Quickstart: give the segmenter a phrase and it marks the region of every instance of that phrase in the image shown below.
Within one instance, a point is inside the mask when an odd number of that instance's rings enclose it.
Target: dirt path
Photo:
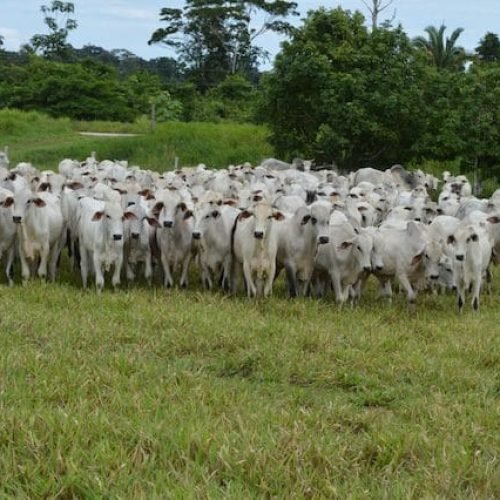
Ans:
[[[119,133],[97,132],[77,132],[81,135],[86,136],[108,137],[135,137],[140,136],[143,134],[127,133]]]

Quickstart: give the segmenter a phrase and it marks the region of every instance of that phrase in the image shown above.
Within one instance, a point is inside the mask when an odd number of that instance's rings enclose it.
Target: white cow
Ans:
[[[232,242],[232,287],[233,293],[237,292],[239,277],[243,273],[248,297],[262,296],[267,297],[272,293],[272,287],[276,269],[276,256],[278,248],[278,232],[274,226],[284,220],[284,215],[267,203],[260,202],[252,207],[241,212],[237,218],[233,229]]]
[[[407,298],[410,305],[415,304],[417,291],[425,282],[425,264],[424,257],[426,245],[426,241],[417,223],[409,220],[404,227],[382,226],[375,237],[375,244],[380,248],[383,259],[383,268],[374,272],[382,287],[381,292],[390,298],[392,295],[391,280],[396,277],[407,293]]]
[[[201,269],[201,279],[205,288],[212,289],[214,279],[220,281],[224,289],[228,290],[230,286],[231,258],[231,230],[240,211],[230,205],[206,203],[197,207],[195,211],[195,223],[192,235],[196,244],[198,261]]]
[[[492,247],[488,233],[486,228],[480,225],[468,224],[461,224],[453,235],[449,236],[448,243],[452,246],[455,259],[454,267],[459,311],[463,310],[465,299],[465,294],[467,290],[472,289],[472,306],[474,311],[479,310],[479,297],[482,281],[488,275],[492,251]]]
[[[371,272],[371,258],[373,239],[364,234],[358,234],[349,222],[330,226],[329,242],[319,247],[315,262],[315,273],[316,291],[319,295],[323,295],[327,284],[331,281],[334,290],[337,303],[341,305],[348,299],[351,288],[361,279],[363,272]]]
[[[324,201],[318,201],[307,207],[301,207],[292,215],[287,215],[284,221],[278,225],[278,246],[277,259],[278,273],[281,268],[285,268],[289,294],[293,297],[307,294],[314,266],[314,259],[318,246],[329,242],[329,221],[332,208],[331,203]],[[301,283],[300,290],[297,284]]]
[[[166,189],[156,193],[156,202],[152,210],[152,214],[158,221],[159,226],[156,231],[156,239],[159,247],[164,275],[164,285],[167,289],[174,285],[173,273],[181,265],[181,274],[179,282],[181,287],[186,287],[188,283],[188,269],[193,254],[192,241],[192,234],[194,226],[193,212],[186,204],[178,190],[170,190]]]
[[[30,269],[29,260],[34,266],[39,256],[40,260],[37,273],[40,278],[46,279],[48,266],[51,280],[55,280],[57,264],[64,241],[64,232],[65,226],[61,209],[59,197],[49,192],[32,193],[29,189],[16,192],[13,198],[7,198],[4,202],[4,207],[13,205],[13,220],[17,225],[17,237],[22,277],[25,282],[30,276]]]
[[[120,277],[123,260],[124,230],[124,220],[136,217],[130,212],[124,212],[119,204],[84,197],[80,201],[80,205],[78,229],[78,236],[81,262],[80,260],[82,283],[86,289],[89,271],[93,268],[97,292],[101,293],[104,286],[104,272],[109,270],[113,266],[112,284],[115,289],[120,283]]]
[[[13,220],[13,214],[12,209],[13,205],[9,201],[5,207],[5,200],[12,200],[14,196],[12,192],[4,188],[0,188],[0,262],[5,255],[5,273],[10,286],[13,284],[12,275],[12,266],[15,254],[16,226]]]

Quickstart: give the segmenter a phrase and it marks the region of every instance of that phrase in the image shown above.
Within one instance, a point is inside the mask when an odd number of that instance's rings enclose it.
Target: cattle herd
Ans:
[[[479,293],[490,286],[492,265],[500,260],[500,188],[488,199],[475,198],[467,178],[444,173],[442,181],[420,171],[408,172],[398,164],[384,171],[365,167],[344,176],[329,170],[312,170],[307,163],[289,165],[270,158],[257,167],[246,164],[213,171],[203,165],[159,173],[108,160],[98,162],[93,154],[83,162],[67,159],[61,160],[57,171],[39,171],[27,162],[11,168],[6,152],[0,151],[0,257],[9,285],[14,283],[13,263],[19,259],[22,282],[34,276],[56,280],[62,251],[68,252],[74,272],[80,272],[82,287],[87,287],[89,274],[94,276],[98,293],[104,288],[106,272],[111,272],[111,286],[118,287],[123,278],[132,282],[140,273],[149,285],[161,276],[164,287],[187,286],[190,266],[195,265],[205,289],[221,288],[231,294],[244,292],[250,297],[271,295],[274,282],[283,270],[289,296],[322,296],[333,291],[337,302],[358,301],[370,274],[379,282],[381,295],[391,298],[393,280],[397,280],[412,307],[419,291],[456,293],[459,310],[463,310],[466,292],[470,294],[473,310],[479,309]]]

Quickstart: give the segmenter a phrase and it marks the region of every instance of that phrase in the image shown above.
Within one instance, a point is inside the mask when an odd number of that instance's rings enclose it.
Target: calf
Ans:
[[[454,234],[448,237],[448,243],[453,247],[455,279],[457,288],[458,308],[460,312],[463,310],[466,290],[472,290],[472,307],[475,312],[479,309],[479,296],[483,277],[487,276],[492,252],[492,246],[486,229],[482,226],[470,224],[461,224]]]

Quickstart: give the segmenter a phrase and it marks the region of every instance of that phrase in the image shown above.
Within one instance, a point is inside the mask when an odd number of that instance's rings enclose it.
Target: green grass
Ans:
[[[147,121],[140,121],[134,124],[125,124],[109,122],[72,122],[67,119],[53,119],[37,112],[23,112],[12,110],[2,110],[0,114],[0,148],[8,144],[11,163],[15,165],[22,161],[30,162],[40,169],[55,169],[62,158],[85,159],[92,151],[96,151],[98,159],[108,159],[127,160],[132,164],[159,171],[171,170],[178,156],[181,166],[195,165],[202,162],[211,167],[219,168],[248,161],[255,164],[272,155],[272,149],[266,141],[267,133],[265,128],[254,125],[195,123],[166,123],[157,125],[154,132],[150,132]],[[86,137],[79,135],[78,131],[116,132],[139,133],[140,137],[113,138],[107,137]]]
[[[419,296],[416,314],[409,314],[403,296],[397,296],[391,306],[379,301],[372,285],[359,307],[340,310],[330,300],[286,300],[281,280],[270,300],[250,300],[201,291],[194,272],[189,290],[166,291],[137,284],[114,293],[107,289],[101,296],[80,290],[78,277],[68,273],[66,263],[59,284],[32,283],[0,288],[2,311],[0,318],[0,408],[0,496],[16,497],[231,498],[268,497],[288,498],[321,497],[352,498],[498,498],[500,491],[499,457],[500,443],[500,350],[498,294],[500,280],[496,279],[494,295],[483,295],[480,314],[456,314],[454,296]]]

